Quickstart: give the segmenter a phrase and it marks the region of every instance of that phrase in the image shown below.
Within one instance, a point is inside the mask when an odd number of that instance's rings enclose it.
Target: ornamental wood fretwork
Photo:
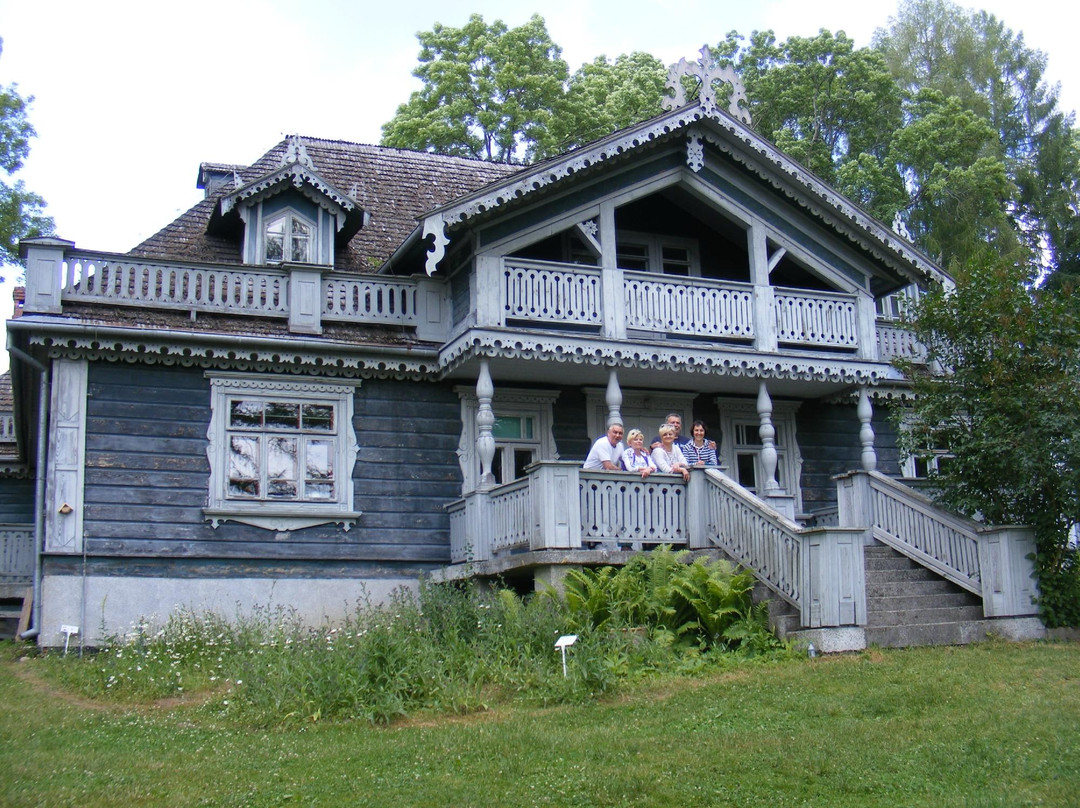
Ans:
[[[664,98],[663,108],[668,111],[680,108],[696,98],[705,114],[711,117],[726,103],[726,110],[731,116],[747,125],[751,124],[745,87],[732,65],[720,63],[710,47],[706,45],[700,49],[700,57],[696,63],[689,62],[684,58],[670,67],[666,86],[671,95]],[[687,84],[694,88],[688,94]]]

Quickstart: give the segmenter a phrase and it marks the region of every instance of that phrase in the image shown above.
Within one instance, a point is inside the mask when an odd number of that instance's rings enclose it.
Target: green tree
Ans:
[[[1080,239],[1074,217],[1065,218],[1062,211],[1078,209],[1076,179],[1080,166],[1074,149],[1073,118],[1057,109],[1057,90],[1044,82],[1047,59],[1044,53],[1027,47],[1022,33],[1016,34],[992,15],[963,9],[948,0],[904,0],[888,28],[877,31],[873,43],[885,59],[910,105],[927,90],[937,91],[943,99],[956,99],[961,108],[985,121],[995,135],[979,157],[996,156],[1005,167],[1011,189],[998,203],[1030,260],[1049,264],[1049,268],[1068,267]],[[991,145],[995,155],[985,153]]]
[[[1036,528],[1042,612],[1049,625],[1080,624],[1080,571],[1075,550],[1068,545],[1069,527],[1080,522],[1080,409],[1074,403],[1080,400],[1080,316],[1064,298],[1032,287],[1033,278],[985,245],[966,261],[951,266],[957,282],[956,290],[935,290],[923,298],[914,310],[914,329],[938,373],[910,363],[904,366],[913,381],[915,402],[903,416],[902,440],[907,452],[918,455],[933,447],[947,447],[951,455],[931,477],[938,498],[951,508],[994,524],[1029,524]]]
[[[53,220],[43,213],[44,199],[27,190],[22,180],[16,180],[13,184],[0,178],[0,262],[18,262],[18,243],[21,238],[52,233]],[[28,119],[28,109],[34,98],[23,98],[18,92],[17,84],[0,87],[0,168],[9,179],[20,169],[29,153],[30,140],[37,134]],[[4,44],[0,38],[0,54]]]
[[[667,70],[659,60],[643,51],[619,55],[613,62],[603,55],[581,66],[570,78],[564,103],[552,123],[553,140],[557,151],[584,144],[661,113],[667,75]]]
[[[812,38],[794,36],[779,44],[771,31],[755,32],[738,59],[738,68],[746,85],[754,128],[829,183],[838,184],[840,167],[864,154],[872,157],[880,164],[886,154],[890,135],[901,125],[901,97],[884,61],[874,50],[856,48],[844,32],[832,33],[824,29]]]
[[[1017,235],[1006,213],[1007,200],[1016,192],[1004,162],[997,152],[995,132],[986,121],[964,107],[957,97],[946,98],[934,89],[924,89],[905,106],[908,122],[895,133],[890,149],[895,164],[901,168],[910,197],[904,213],[905,223],[912,237],[946,266],[965,256],[978,244],[991,243],[1004,255],[1020,261]]]
[[[553,115],[562,104],[569,72],[559,47],[552,42],[542,17],[534,14],[526,24],[510,29],[500,19],[488,25],[475,13],[461,29],[436,24],[431,31],[417,33],[421,46],[418,66],[412,73],[424,83],[383,127],[382,145],[423,150],[500,162],[528,161],[546,156],[553,151],[551,128]]]

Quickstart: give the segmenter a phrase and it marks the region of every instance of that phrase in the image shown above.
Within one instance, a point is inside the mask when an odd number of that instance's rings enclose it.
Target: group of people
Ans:
[[[689,470],[693,467],[718,466],[716,443],[707,438],[707,428],[701,420],[694,421],[690,436],[681,436],[682,418],[678,413],[670,413],[660,427],[657,434],[646,449],[644,433],[639,429],[631,429],[625,436],[627,445],[623,444],[624,429],[622,423],[611,423],[606,434],[595,441],[583,465],[583,470],[601,470],[638,472],[643,479],[656,471],[681,474],[684,480],[689,480]]]

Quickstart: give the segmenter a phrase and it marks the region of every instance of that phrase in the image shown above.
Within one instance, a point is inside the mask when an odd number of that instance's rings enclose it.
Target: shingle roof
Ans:
[[[372,272],[396,250],[417,225],[417,219],[433,209],[520,170],[521,167],[370,145],[303,137],[303,143],[319,175],[354,198],[370,216],[370,220],[336,256],[336,269]],[[220,263],[241,263],[239,241],[205,232],[220,197],[236,188],[231,180],[130,252],[138,257]],[[279,167],[290,141],[284,139],[250,166],[238,171],[239,180],[246,184]]]

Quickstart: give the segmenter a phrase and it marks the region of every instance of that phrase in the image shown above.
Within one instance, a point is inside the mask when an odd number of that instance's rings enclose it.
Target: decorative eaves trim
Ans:
[[[422,220],[422,235],[436,237],[425,266],[428,275],[433,275],[449,241],[446,231],[450,227],[551,185],[567,177],[626,154],[681,130],[688,130],[688,163],[693,171],[700,171],[702,156],[695,143],[702,138],[769,183],[797,203],[836,227],[879,258],[897,260],[912,266],[928,280],[947,285],[952,283],[951,278],[912,244],[843,196],[745,125],[714,105],[707,112],[698,101],[567,154],[523,170],[509,178],[432,212]],[[804,192],[822,204],[810,204],[798,191]],[[732,138],[721,137],[714,126]],[[793,182],[789,184],[779,181],[781,176]]]
[[[284,373],[293,372],[314,373],[347,378],[381,378],[403,380],[430,380],[439,374],[438,361],[433,357],[425,358],[408,355],[408,349],[403,349],[400,356],[383,353],[365,355],[362,346],[347,352],[334,352],[330,347],[324,352],[307,349],[291,349],[286,342],[279,347],[262,346],[247,348],[238,346],[207,343],[179,343],[135,336],[110,336],[99,333],[95,335],[57,335],[35,334],[30,337],[30,344],[47,348],[51,357],[82,358],[93,360],[214,369]]]
[[[872,366],[856,360],[830,360],[817,357],[802,358],[720,350],[708,351],[691,347],[645,346],[567,337],[484,331],[473,331],[446,346],[440,355],[444,373],[450,373],[470,360],[478,358],[503,358],[546,361],[620,368],[647,369],[659,371],[711,374],[768,380],[774,379],[868,385],[903,382],[900,372],[888,365]]]
[[[290,184],[298,190],[303,192],[338,218],[338,230],[345,225],[345,214],[360,210],[359,204],[347,194],[338,190],[320,176],[311,168],[299,162],[292,162],[265,175],[222,197],[219,203],[221,215],[227,214],[240,203],[247,202],[255,202],[274,194],[284,185]]]

